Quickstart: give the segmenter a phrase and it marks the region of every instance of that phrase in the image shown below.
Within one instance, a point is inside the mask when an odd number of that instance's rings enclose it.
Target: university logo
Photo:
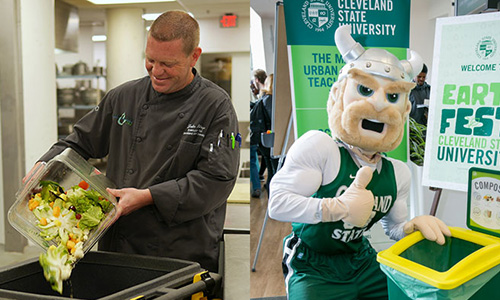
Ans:
[[[486,60],[494,56],[495,53],[497,49],[497,44],[496,40],[492,37],[490,36],[486,36],[477,42],[476,47],[476,55],[481,59]]]
[[[315,31],[322,32],[328,29],[333,25],[334,17],[334,11],[332,5],[327,1],[321,0],[317,0],[314,2],[304,1],[302,8],[302,19],[306,26],[310,29],[314,29]]]

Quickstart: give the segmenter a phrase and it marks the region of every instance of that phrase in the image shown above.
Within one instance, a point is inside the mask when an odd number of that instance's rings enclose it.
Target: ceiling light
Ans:
[[[95,42],[102,42],[107,40],[107,36],[105,35],[93,35],[92,37],[92,41]]]
[[[97,5],[116,4],[121,4],[140,3],[161,2],[172,2],[176,0],[86,0],[92,3]]]

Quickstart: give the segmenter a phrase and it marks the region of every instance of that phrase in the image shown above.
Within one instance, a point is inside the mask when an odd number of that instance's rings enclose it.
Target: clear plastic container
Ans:
[[[88,190],[95,190],[113,204],[113,208],[101,221],[98,226],[90,231],[88,238],[83,245],[84,254],[88,252],[105,232],[118,216],[116,207],[117,201],[115,197],[106,191],[107,187],[114,188],[114,184],[103,174],[96,168],[84,159],[74,150],[67,148],[63,152],[52,159],[49,162],[40,164],[39,166],[26,181],[24,185],[16,194],[16,201],[9,210],[8,215],[8,219],[11,225],[23,235],[30,240],[41,247],[46,250],[51,245],[57,246],[57,242],[53,240],[48,241],[40,236],[41,229],[37,227],[37,219],[33,213],[28,207],[28,203],[34,191],[40,188],[40,182],[48,180],[56,182],[66,191],[72,187],[77,185],[83,180],[89,184]]]

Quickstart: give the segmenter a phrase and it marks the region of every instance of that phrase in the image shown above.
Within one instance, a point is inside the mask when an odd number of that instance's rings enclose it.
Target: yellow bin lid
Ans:
[[[446,271],[442,272],[437,271],[402,257],[399,255],[415,244],[424,239],[423,235],[418,230],[402,239],[386,250],[379,252],[377,256],[377,261],[385,265],[437,288],[445,290],[450,290],[455,288],[496,266],[500,264],[500,239],[492,236],[470,230],[457,227],[449,227],[453,237],[484,246],[468,255]]]

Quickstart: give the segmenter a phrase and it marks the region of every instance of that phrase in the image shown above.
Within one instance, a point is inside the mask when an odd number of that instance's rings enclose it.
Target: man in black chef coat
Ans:
[[[194,67],[201,53],[199,42],[199,26],[196,20],[183,11],[168,11],[154,21],[148,34],[145,55],[145,66],[149,75],[123,84],[109,91],[98,106],[75,124],[73,133],[56,143],[39,159],[46,162],[70,146],[85,158],[102,158],[108,156],[106,175],[119,187],[108,191],[119,199],[118,206],[120,217],[110,228],[99,242],[99,250],[177,258],[198,262],[204,268],[217,273],[219,248],[225,217],[227,199],[235,184],[239,163],[239,148],[232,145],[231,137],[238,134],[238,121],[229,96],[223,89],[200,76]]]

